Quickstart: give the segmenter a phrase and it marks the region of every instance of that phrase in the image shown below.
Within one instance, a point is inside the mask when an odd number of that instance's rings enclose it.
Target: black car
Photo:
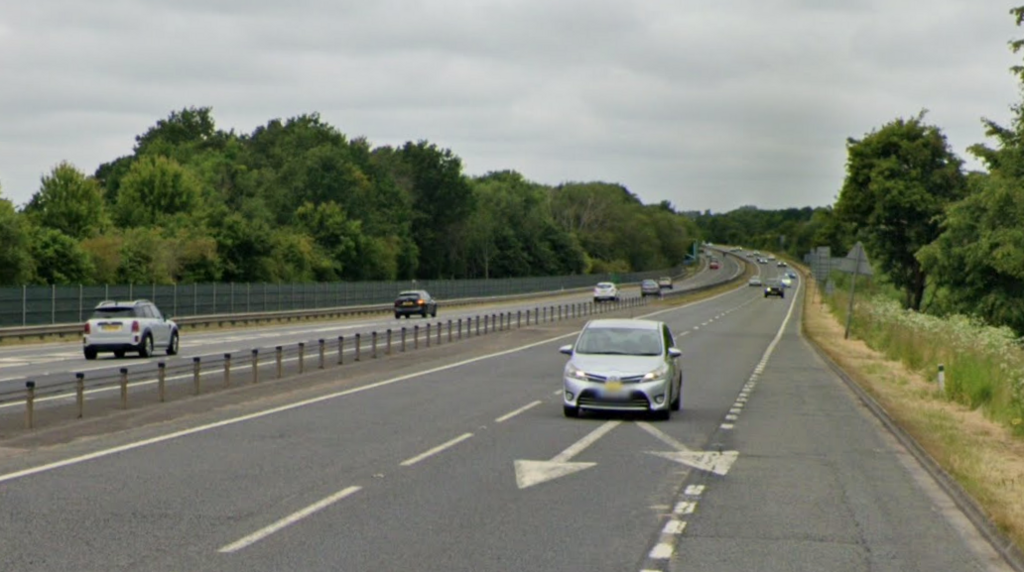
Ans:
[[[394,314],[396,319],[400,318],[404,316],[408,318],[410,315],[417,314],[425,318],[429,316],[436,317],[437,313],[437,303],[426,290],[410,290],[399,293],[394,304]]]
[[[776,281],[772,281],[765,284],[764,295],[765,299],[770,296],[777,296],[784,299],[784,290],[783,286],[780,282]]]

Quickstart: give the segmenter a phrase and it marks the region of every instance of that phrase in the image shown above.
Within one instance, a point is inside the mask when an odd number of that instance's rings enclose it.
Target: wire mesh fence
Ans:
[[[151,285],[47,286],[26,285],[0,288],[0,327],[79,323],[85,321],[99,302],[106,300],[124,300],[147,299],[155,303],[166,316],[179,317],[328,308],[390,303],[401,290],[424,289],[440,300],[487,296],[498,296],[562,290],[589,286],[601,281],[632,283],[645,279],[668,275],[676,277],[683,275],[683,267],[638,273],[578,275],[562,276],[495,279],[346,282],[291,284],[252,283]]]

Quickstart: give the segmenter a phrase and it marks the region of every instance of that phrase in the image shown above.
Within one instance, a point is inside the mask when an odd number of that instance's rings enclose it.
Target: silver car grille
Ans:
[[[598,383],[606,383],[609,381],[620,382],[624,384],[637,383],[643,379],[643,375],[622,376],[610,381],[609,376],[591,373],[586,373],[587,381]]]

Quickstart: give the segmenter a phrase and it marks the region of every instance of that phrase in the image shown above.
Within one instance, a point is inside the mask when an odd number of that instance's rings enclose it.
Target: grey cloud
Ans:
[[[928,119],[946,130],[955,151],[983,140],[982,115],[1005,121],[1019,94],[1007,68],[1015,62],[1005,42],[1019,34],[1007,12],[1010,2],[965,3],[960,0],[850,0],[838,3],[815,0],[652,0],[631,3],[609,0],[510,0],[356,1],[128,0],[86,3],[67,0],[6,4],[0,22],[0,157],[2,195],[23,204],[38,187],[39,177],[65,158],[89,173],[100,163],[130,152],[136,136],[173,110],[192,105],[211,105],[220,128],[247,132],[270,119],[315,111],[342,131],[381,145],[426,138],[458,153],[471,174],[511,167],[542,183],[599,179],[622,183],[648,201],[669,200],[681,208],[727,210],[747,203],[773,208],[830,204],[843,180],[846,137],[858,137],[892,119],[930,109]]]

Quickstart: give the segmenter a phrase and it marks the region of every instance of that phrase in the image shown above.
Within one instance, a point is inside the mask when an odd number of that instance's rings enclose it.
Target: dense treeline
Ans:
[[[695,224],[667,203],[647,206],[621,185],[602,183],[567,183],[554,188],[531,182],[512,170],[475,177],[465,175],[460,157],[426,141],[374,148],[363,138],[350,139],[314,114],[269,122],[246,135],[217,129],[210,108],[188,108],[173,112],[138,137],[132,154],[101,165],[92,176],[63,161],[54,167],[22,210],[0,198],[0,284],[73,284],[235,282],[293,282],[430,278],[489,278],[645,270],[679,265],[698,236]]]
[[[925,112],[888,122],[859,139],[848,139],[847,174],[834,207],[807,211],[760,211],[750,208],[719,215],[695,216],[709,240],[768,248],[782,248],[800,256],[814,246],[830,245],[835,253],[845,253],[857,241],[862,241],[882,280],[901,295],[904,307],[941,315],[956,313],[978,317],[990,325],[1007,326],[1024,335],[1024,120],[1024,101],[1013,106],[1013,119],[1007,127],[982,118],[987,136],[995,140],[995,146],[977,144],[968,149],[988,170],[965,172],[964,162],[950,148],[940,127],[925,123]],[[1024,21],[1024,6],[1010,10],[1019,27]],[[1024,87],[1024,64],[1011,68]],[[1024,49],[1024,39],[1009,44],[1014,54]],[[785,244],[777,241],[781,235],[787,236]]]

